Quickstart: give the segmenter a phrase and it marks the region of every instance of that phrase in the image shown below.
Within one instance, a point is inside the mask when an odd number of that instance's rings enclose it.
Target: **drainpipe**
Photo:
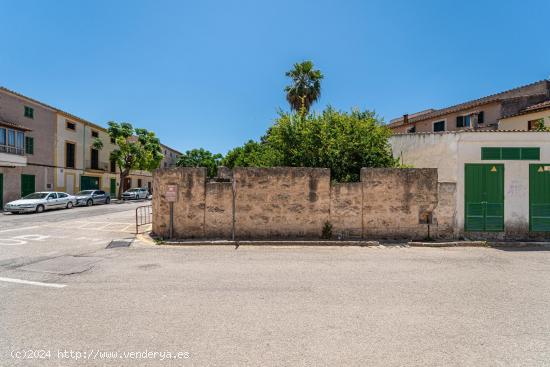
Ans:
[[[82,171],[84,174],[85,166],[85,154],[86,148],[85,150],[86,134],[86,126],[87,125],[83,124],[83,145],[82,150],[83,164]]]

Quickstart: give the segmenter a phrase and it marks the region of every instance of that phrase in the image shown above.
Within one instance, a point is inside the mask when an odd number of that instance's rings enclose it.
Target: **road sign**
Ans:
[[[167,185],[165,195],[164,194],[166,201],[171,202],[175,202],[177,199],[177,185]]]

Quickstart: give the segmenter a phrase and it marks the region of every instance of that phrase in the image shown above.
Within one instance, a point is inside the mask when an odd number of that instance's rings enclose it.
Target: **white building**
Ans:
[[[455,228],[454,233],[455,237],[480,238],[538,238],[550,236],[550,133],[546,132],[497,130],[495,131],[460,131],[436,133],[422,133],[393,135],[390,139],[394,155],[404,164],[419,168],[438,168],[439,180],[446,187],[454,187],[451,193],[456,206],[454,217]]]

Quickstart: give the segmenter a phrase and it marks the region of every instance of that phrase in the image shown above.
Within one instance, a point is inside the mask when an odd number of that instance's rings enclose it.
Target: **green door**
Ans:
[[[3,175],[4,174],[0,173],[0,211],[3,210]]]
[[[550,165],[538,164],[530,164],[529,185],[529,212],[530,218],[529,222],[530,226],[530,231],[539,232],[546,232],[550,231]]]
[[[35,176],[33,175],[22,174],[21,177],[21,197],[23,197],[32,193],[35,192]]]
[[[80,191],[84,190],[99,189],[99,179],[98,177],[90,176],[81,176],[80,185]]]
[[[500,164],[465,164],[465,231],[473,232],[478,231],[504,231],[504,165]]]
[[[117,195],[116,194],[116,180],[115,178],[111,178],[110,181],[110,192],[111,196]]]

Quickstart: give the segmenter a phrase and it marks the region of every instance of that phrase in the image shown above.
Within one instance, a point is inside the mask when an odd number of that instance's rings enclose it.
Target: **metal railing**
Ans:
[[[5,153],[19,155],[24,155],[24,148],[7,145],[0,145],[0,153]]]
[[[136,208],[136,234],[140,233],[139,231],[139,227],[142,227],[147,225],[152,224],[152,205],[143,205],[145,206],[140,206]]]

